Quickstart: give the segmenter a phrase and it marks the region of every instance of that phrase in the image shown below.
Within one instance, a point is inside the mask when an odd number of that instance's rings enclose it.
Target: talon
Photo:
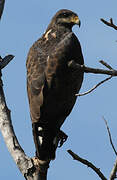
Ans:
[[[64,132],[60,130],[58,134],[59,140],[59,145],[58,146],[59,148],[62,147],[62,146],[67,139],[68,137]]]

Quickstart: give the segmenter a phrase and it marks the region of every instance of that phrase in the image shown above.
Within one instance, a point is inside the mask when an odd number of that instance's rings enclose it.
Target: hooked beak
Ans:
[[[75,16],[74,21],[74,23],[78,25],[80,27],[81,26],[81,22],[79,18],[77,17],[79,16]]]
[[[79,18],[77,17],[79,16],[76,16],[71,19],[72,22],[80,27],[81,26],[81,22]]]

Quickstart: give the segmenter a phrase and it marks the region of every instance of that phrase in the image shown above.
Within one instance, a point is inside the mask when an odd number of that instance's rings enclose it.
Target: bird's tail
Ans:
[[[51,160],[55,159],[55,152],[58,144],[57,143],[56,135],[55,131],[51,128],[47,128],[49,127],[44,125],[44,126],[39,123],[33,123],[32,127],[33,129],[34,143],[35,141],[36,153],[37,157],[41,160]]]

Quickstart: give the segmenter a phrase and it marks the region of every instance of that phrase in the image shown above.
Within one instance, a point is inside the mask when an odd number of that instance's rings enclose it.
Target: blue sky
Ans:
[[[94,0],[87,1],[83,0],[61,0],[57,1],[53,0],[45,0],[41,1],[37,0],[22,0],[18,1],[14,0],[10,1],[6,0],[5,8],[0,25],[0,55],[3,57],[8,54],[16,55],[14,59],[3,71],[4,88],[8,106],[11,110],[12,119],[15,131],[20,143],[27,155],[31,157],[34,156],[35,150],[33,142],[27,95],[26,88],[26,68],[25,66],[27,54],[32,44],[42,35],[55,12],[64,8],[72,10],[78,14],[82,24],[80,30],[77,26],[73,28],[73,30],[79,39],[81,44],[85,62],[85,64],[93,67],[104,68],[97,62],[102,59],[109,63],[112,67],[117,69],[117,41],[117,31],[104,25],[100,20],[100,18],[104,18],[108,21],[110,17],[113,17],[114,22],[117,23],[117,16],[116,12],[117,4],[116,0],[111,1],[103,0],[94,1]],[[117,121],[116,98],[117,87],[116,86],[116,78],[113,79],[102,85],[101,87],[97,88],[95,92],[83,97],[79,97],[73,111],[67,119],[62,128],[69,137],[67,141],[62,148],[57,150],[57,157],[55,161],[51,162],[48,174],[48,180],[70,179],[89,180],[99,180],[98,176],[93,171],[81,164],[73,160],[67,152],[68,148],[81,156],[93,162],[108,177],[113,166],[116,157],[115,156],[110,145],[107,132],[102,116],[104,116],[108,122],[116,148],[117,137],[116,128]],[[12,179],[23,180],[23,177],[17,168],[4,143],[2,136],[0,134],[0,178],[5,180],[9,178]],[[84,81],[80,92],[86,91],[105,77],[101,75],[85,74]]]

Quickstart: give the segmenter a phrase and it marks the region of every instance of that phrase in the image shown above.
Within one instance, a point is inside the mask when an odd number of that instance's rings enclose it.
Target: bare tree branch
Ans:
[[[3,58],[0,56],[0,70],[4,68],[14,57],[13,55],[8,55]]]
[[[3,58],[0,57],[0,69],[2,69],[15,57],[12,55],[8,55]]]
[[[26,155],[24,151],[20,145],[14,131],[11,119],[10,111],[7,106],[5,99],[1,77],[1,69],[5,67],[13,58],[15,56],[9,55],[2,59],[0,56],[0,130],[3,136],[5,142],[9,151],[15,162],[17,166],[25,178],[27,180],[47,180],[47,173],[49,166],[50,161],[42,161],[40,160],[36,157],[30,158]],[[100,61],[103,65],[107,67],[109,70],[91,68],[84,65],[80,65],[73,62],[75,61],[72,61],[67,65],[76,70],[80,70],[86,73],[104,74],[111,75],[111,77],[109,77],[97,84],[95,88],[92,88],[93,90],[101,84],[108,80],[112,78],[112,76],[117,76],[117,70],[114,70],[111,66],[106,63],[102,61]],[[107,179],[100,170],[100,169],[95,166],[90,162],[80,157],[74,153],[70,150],[68,150],[68,153],[76,160],[86,165],[95,171],[99,177],[103,180],[107,180]],[[112,180],[116,177],[117,165],[117,159],[113,168],[110,176],[110,180]],[[112,27],[117,30],[117,26],[114,25],[112,19],[110,19],[110,23],[102,19],[100,20],[107,25]],[[1,19],[4,7],[5,0],[0,0],[0,19]],[[90,92],[92,91],[91,89]]]
[[[99,62],[106,67],[111,70],[114,70],[111,66],[104,61],[102,60],[99,61]]]
[[[91,68],[92,67],[81,66],[81,69],[84,70],[85,73],[89,73],[100,74],[104,74],[108,75],[117,76],[117,71],[116,70],[112,70],[108,71],[110,70],[99,69]],[[79,66],[79,65],[78,64],[78,66]]]
[[[70,61],[68,64],[69,67],[74,69],[75,70],[82,71],[86,73],[101,74],[109,75],[113,76],[117,76],[117,70],[111,69],[113,70],[107,70],[94,68],[88,67],[87,66],[78,64],[73,61]]]
[[[73,157],[73,159],[78,161],[85,165],[86,165],[92,169],[94,171],[95,171],[98,176],[103,180],[107,180],[107,179],[104,175],[100,170],[99,168],[98,168],[90,162],[87,160],[82,158],[70,150],[66,151]]]
[[[0,85],[0,129],[3,136],[6,144],[8,148],[8,149],[12,156],[14,160],[18,166],[21,171],[24,175],[28,173],[28,169],[32,168],[30,167],[32,166],[33,168],[33,165],[30,159],[26,157],[26,156],[23,150],[19,144],[14,132],[11,120],[10,111],[11,110],[8,110],[6,103],[4,94],[3,90],[2,83]],[[2,80],[0,81],[1,82],[2,82]],[[30,168],[27,168],[28,167]]]
[[[107,122],[105,118],[103,116],[103,119],[104,121],[108,132],[110,143],[115,154],[117,157],[117,152],[114,146],[112,139],[110,130]]]
[[[2,15],[3,12],[5,1],[6,0],[0,0],[0,20]]]
[[[115,70],[108,64],[104,61],[102,60],[98,61],[109,69],[110,70],[99,69],[88,67],[84,66],[86,65],[81,65],[74,62],[75,61],[70,61],[68,64],[69,67],[72,68],[77,71],[78,69],[78,71],[82,71],[86,73],[102,74],[111,75],[111,76],[103,80],[96,85],[92,88],[86,92],[80,94],[76,94],[76,96],[83,96],[88,94],[95,90],[96,88],[105,82],[109,80],[114,76],[117,76],[117,70]]]
[[[36,158],[32,158],[27,157],[24,151],[20,145],[15,134],[12,123],[11,118],[10,111],[7,106],[5,99],[3,88],[3,85],[1,77],[2,76],[1,69],[3,69],[14,57],[13,55],[9,55],[3,58],[0,55],[0,130],[4,139],[5,143],[7,147],[17,166],[25,178],[27,180],[47,180],[47,171],[49,167],[49,161],[42,161]],[[0,20],[2,15],[3,12],[5,0],[0,0]]]
[[[110,130],[107,122],[103,116],[103,119],[104,121],[108,132],[110,143],[115,154],[117,157],[117,152],[114,146],[112,139]],[[110,175],[109,180],[115,180],[113,179],[117,178],[116,174],[117,172],[117,158],[116,160]]]
[[[117,178],[116,174],[117,172],[117,158],[115,162],[115,163],[110,175],[109,180],[115,180],[113,179]]]
[[[3,89],[2,85],[3,87],[2,81],[0,76],[0,129],[3,136],[5,142],[10,153],[19,169],[25,178],[27,180],[46,180],[47,178],[47,170],[49,166],[49,162],[39,160],[39,158],[37,161],[37,158],[32,158],[27,157],[20,145],[15,134],[12,123],[11,118],[10,111],[7,106],[6,103]],[[1,68],[5,67],[13,58],[13,56],[11,55],[6,57],[0,61],[0,64]]]
[[[105,82],[111,79],[113,77],[111,76],[103,80],[96,85],[92,88],[86,92],[78,94],[75,95],[77,96],[83,96],[88,94],[95,90],[96,88]]]
[[[116,30],[117,30],[117,26],[113,23],[113,19],[111,18],[110,17],[110,22],[107,21],[102,18],[100,20],[105,24],[108,26],[109,26],[115,29]]]

